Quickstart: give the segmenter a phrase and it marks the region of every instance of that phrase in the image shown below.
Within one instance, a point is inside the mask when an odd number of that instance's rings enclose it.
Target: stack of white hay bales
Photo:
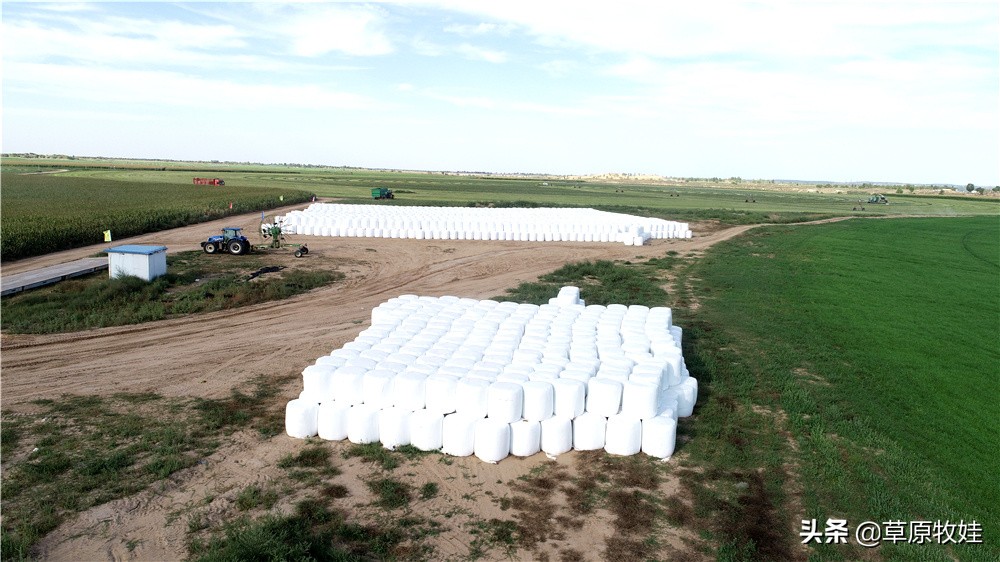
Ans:
[[[672,325],[671,309],[633,305],[585,306],[576,287],[565,287],[545,306],[463,298],[405,295],[386,301],[372,311],[372,325],[351,342],[303,370],[303,392],[286,407],[286,429],[289,436],[368,443],[379,441],[387,448],[410,444],[424,451],[440,450],[453,456],[475,455],[485,462],[497,462],[510,455],[525,457],[541,451],[552,457],[569,451],[604,449],[611,454],[630,455],[642,452],[654,457],[669,458],[674,450],[677,418],[691,415],[697,396],[697,380],[688,375],[681,351],[681,328]]]
[[[545,242],[614,242],[629,245],[642,245],[650,239],[691,238],[692,234],[687,223],[586,209],[556,208],[469,208],[328,204],[316,202],[303,211],[293,211],[278,219],[286,234],[324,236],[397,238],[455,240],[493,240]]]

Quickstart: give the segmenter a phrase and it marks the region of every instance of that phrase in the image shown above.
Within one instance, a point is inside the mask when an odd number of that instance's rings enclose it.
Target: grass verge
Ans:
[[[538,304],[545,304],[558,293],[559,288],[568,284],[580,287],[581,298],[589,304],[605,305],[615,303],[641,304],[652,307],[666,305],[667,293],[661,286],[664,281],[659,278],[659,270],[671,267],[673,263],[651,261],[646,264],[625,264],[602,260],[568,264],[551,273],[541,276],[537,282],[525,282],[496,299]]]
[[[133,277],[110,279],[102,273],[3,298],[4,331],[11,333],[58,333],[152,321],[189,314],[216,311],[287,298],[344,278],[343,273],[320,270],[293,269],[270,265],[266,255],[214,256],[198,252],[182,252],[168,256],[168,273],[149,282]]]

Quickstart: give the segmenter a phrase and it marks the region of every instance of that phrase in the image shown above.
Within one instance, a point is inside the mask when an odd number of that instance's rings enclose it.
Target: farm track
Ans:
[[[754,225],[727,228],[706,224],[693,226],[697,237],[687,240],[662,240],[640,247],[610,244],[392,240],[357,238],[300,237],[310,245],[311,253],[300,261],[283,254],[274,257],[291,267],[335,267],[347,276],[342,282],[283,301],[171,320],[58,335],[2,335],[2,407],[6,410],[34,399],[55,398],[62,394],[111,394],[121,392],[156,392],[166,396],[217,398],[227,396],[234,387],[262,374],[293,374],[353,338],[370,323],[370,310],[385,300],[406,293],[435,296],[452,295],[482,299],[503,294],[505,290],[574,261],[604,259],[637,260],[664,255],[668,251],[698,255],[711,246],[750,230]],[[243,436],[225,444],[204,463],[171,476],[166,486],[92,508],[65,523],[39,543],[37,555],[43,559],[178,559],[187,556],[184,518],[174,523],[171,514],[210,494],[219,498],[212,504],[212,517],[223,520],[232,515],[232,497],[249,484],[279,481],[286,476],[275,466],[282,455],[298,450],[300,441],[280,438],[261,441]],[[121,243],[161,243],[173,251],[199,250],[198,242],[224,225],[236,225],[255,231],[259,216],[247,215],[132,238]],[[449,521],[448,530],[433,541],[438,557],[465,557],[471,539],[463,525],[474,517],[500,517],[493,503],[483,498],[471,503],[467,514]],[[446,472],[461,483],[464,471],[484,471],[477,459],[455,459],[454,469],[428,459],[415,468],[414,486]],[[345,473],[336,479],[352,489],[345,506],[371,499],[361,483],[371,468],[352,461],[341,466]],[[587,545],[588,557],[595,557],[613,528],[607,521],[567,535],[565,543]],[[526,459],[510,459],[489,470],[481,482],[509,481],[545,459],[539,456]],[[104,244],[16,262],[11,269],[24,270],[91,255],[105,248]],[[475,494],[476,488],[451,490],[447,485],[426,515],[435,517],[464,491]],[[679,538],[670,545],[698,560]],[[286,388],[286,399],[294,397],[301,386],[293,383]],[[125,547],[128,539],[142,539],[135,553]],[[493,552],[485,559],[505,559],[501,552]],[[556,544],[548,545],[550,557],[557,557]],[[572,455],[558,461],[573,463]]]

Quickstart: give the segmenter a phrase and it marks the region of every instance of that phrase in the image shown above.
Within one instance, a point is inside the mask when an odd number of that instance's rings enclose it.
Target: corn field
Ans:
[[[311,194],[304,191],[261,187],[224,187],[142,182],[132,182],[49,174],[26,175],[6,172],[0,176],[2,184],[2,214],[0,218],[0,260],[7,261],[103,242],[103,232],[110,229],[115,239],[216,219],[231,215],[263,210],[310,200]]]

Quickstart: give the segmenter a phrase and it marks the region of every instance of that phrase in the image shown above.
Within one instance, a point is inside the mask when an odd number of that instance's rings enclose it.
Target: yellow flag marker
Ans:
[[[106,242],[110,242],[112,241],[112,237],[111,230],[106,230],[103,232],[104,236],[104,241]]]

